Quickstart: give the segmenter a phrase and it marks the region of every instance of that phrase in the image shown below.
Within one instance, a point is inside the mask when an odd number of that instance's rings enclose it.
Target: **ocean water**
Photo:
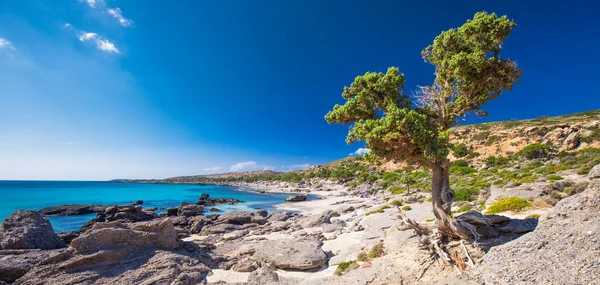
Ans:
[[[0,181],[0,222],[15,210],[24,209],[39,210],[45,207],[69,204],[100,204],[104,205],[133,203],[138,200],[144,200],[143,207],[169,208],[179,206],[181,202],[195,202],[202,193],[208,193],[211,198],[235,198],[245,201],[234,205],[221,204],[214,206],[224,212],[239,210],[247,210],[264,209],[268,211],[274,211],[274,205],[284,202],[288,194],[261,194],[250,189],[239,189],[227,186],[178,184],[150,184],[107,182],[61,181]],[[89,220],[93,218],[95,214],[90,215],[59,217],[48,217],[56,232],[76,230]]]

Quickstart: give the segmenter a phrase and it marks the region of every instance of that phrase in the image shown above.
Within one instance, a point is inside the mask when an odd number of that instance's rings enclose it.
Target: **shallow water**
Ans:
[[[233,205],[222,204],[214,206],[223,211],[265,209],[269,211],[274,210],[274,205],[283,203],[288,194],[261,194],[245,188],[243,192],[236,188],[227,186],[176,184],[150,184],[106,182],[68,181],[0,181],[0,222],[15,210],[24,209],[39,210],[45,207],[69,204],[101,204],[105,205],[133,203],[138,200],[144,200],[143,207],[169,208],[178,206],[182,202],[195,202],[202,193],[207,193],[213,198],[236,198],[246,202]],[[59,217],[48,217],[56,232],[76,230],[87,221],[93,218],[95,214],[90,215]]]

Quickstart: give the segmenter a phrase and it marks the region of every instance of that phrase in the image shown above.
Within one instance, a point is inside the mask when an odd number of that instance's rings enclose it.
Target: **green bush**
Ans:
[[[527,159],[539,159],[548,158],[553,152],[552,148],[546,144],[539,143],[535,143],[526,146],[518,152],[516,154]]]
[[[368,255],[366,252],[362,251],[357,255],[357,261],[359,261],[364,262],[369,260]]]
[[[450,168],[450,173],[451,173],[459,175],[464,175],[476,172],[476,170],[468,166],[456,166],[452,165]]]
[[[474,189],[466,188],[457,188],[459,189],[455,189],[455,201],[473,201],[475,197],[479,194],[479,191]]]
[[[541,214],[532,214],[530,215],[529,215],[525,218],[529,219],[531,218],[535,219],[539,219],[540,215]]]
[[[394,200],[390,203],[394,206],[400,206],[402,205],[404,201],[401,199],[397,200]]]
[[[455,157],[460,158],[467,156],[469,153],[469,151],[467,145],[463,143],[460,143],[453,146],[452,150]]]
[[[455,213],[461,213],[466,212],[472,209],[472,206],[467,204],[462,206],[458,209],[452,212]]]
[[[519,197],[513,196],[506,198],[502,198],[492,204],[488,208],[486,213],[491,214],[498,213],[506,211],[519,211],[532,205],[526,200]]]
[[[407,205],[405,207],[404,205],[401,209],[401,210],[406,211],[410,211],[411,209],[411,207]]]
[[[378,243],[372,247],[368,254],[368,258],[370,259],[380,257],[384,255],[384,244],[382,243]]]
[[[427,222],[431,222],[435,221],[435,218],[433,217],[429,218],[428,218],[424,221]]]
[[[456,161],[452,162],[452,166],[459,167],[465,167],[470,165],[467,163],[468,162],[462,159],[458,159],[460,160],[454,160]]]
[[[554,182],[559,180],[563,180],[564,178],[562,176],[558,175],[550,175],[545,178],[545,179],[550,182]]]
[[[335,271],[335,274],[339,276],[346,272],[354,269],[359,268],[359,266],[357,262],[353,260],[348,261],[339,263]]]
[[[485,161],[487,165],[492,166],[502,166],[508,164],[509,160],[509,159],[502,156],[495,156],[491,155],[493,156],[488,156]]]
[[[589,174],[590,170],[589,168],[585,167],[581,168],[577,171],[578,176],[579,175],[585,175]]]
[[[420,204],[424,203],[425,200],[423,199],[419,199],[417,202]]]
[[[369,216],[373,214],[382,213],[384,213],[384,210],[390,208],[390,206],[388,205],[384,205],[382,206],[376,210],[370,211],[366,213],[365,212],[365,216]]]

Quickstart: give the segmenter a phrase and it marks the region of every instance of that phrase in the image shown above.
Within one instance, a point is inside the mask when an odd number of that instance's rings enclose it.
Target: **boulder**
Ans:
[[[288,212],[277,211],[269,215],[267,219],[268,219],[269,222],[284,221],[288,220],[292,215],[292,213]]]
[[[165,219],[146,222],[142,222],[130,224],[124,224],[120,221],[105,223],[100,223],[93,226],[91,230],[82,235],[71,242],[70,247],[74,249],[79,253],[90,253],[102,251],[117,247],[126,246],[128,251],[137,251],[151,248],[170,249],[175,249],[177,246],[177,236],[175,229],[170,221]]]
[[[578,132],[574,132],[570,134],[569,134],[565,140],[564,140],[562,148],[564,149],[562,150],[568,151],[576,149],[579,145],[581,136]]]
[[[55,249],[67,246],[54,231],[52,226],[47,218],[39,212],[30,210],[19,210],[14,212],[11,216],[7,217],[0,226],[0,249]]]
[[[129,223],[145,221],[149,221],[153,219],[158,217],[154,212],[144,211],[140,205],[123,205],[121,206],[111,206],[107,207],[105,211],[97,214],[95,218],[87,222],[80,228],[80,232],[84,232],[90,229],[94,224],[98,223],[102,223],[116,221],[120,221],[124,223]]]
[[[600,214],[600,180],[590,184],[584,192],[562,199],[549,211],[540,217],[538,226],[534,231],[507,243],[494,247],[483,257],[478,265],[474,270],[474,275],[480,284],[523,284],[527,283],[544,284],[595,284],[598,280],[599,265],[597,261],[600,254]]]
[[[173,208],[168,208],[167,211],[167,216],[177,216],[179,211],[179,208],[175,207],[171,207]]]
[[[588,174],[588,178],[593,179],[600,178],[600,164],[598,164],[591,168],[590,172]]]
[[[230,224],[224,223],[226,224],[210,225],[205,226],[201,229],[200,233],[205,235],[210,234],[221,234],[228,233],[234,231],[240,230],[243,228],[239,225]]]
[[[278,274],[266,266],[262,266],[253,272],[249,275],[247,281],[247,285],[271,285],[280,284]]]
[[[307,270],[321,267],[326,264],[328,257],[321,248],[321,242],[310,239],[285,239],[283,240],[269,240],[265,241],[258,246],[252,257],[254,260],[267,263],[279,269],[288,269]]]
[[[332,217],[337,217],[340,215],[335,212],[331,210],[327,210],[322,213],[317,215],[311,215],[304,217],[300,220],[300,224],[303,228],[307,228],[320,226],[325,223],[330,223]]]
[[[250,224],[248,223],[264,224],[268,221],[265,217],[269,214],[264,210],[260,210],[255,212],[243,211],[236,211],[223,214],[218,217],[217,221],[220,222],[239,225]]]
[[[530,218],[531,219],[519,220],[515,219],[511,219],[499,225],[498,230],[505,233],[509,233],[518,234],[534,231],[538,224],[538,219]]]
[[[176,240],[176,233],[169,219],[163,219],[147,222],[129,223],[125,224],[118,221],[114,222],[96,224],[88,231],[78,238],[74,239],[67,250],[53,258],[45,260],[22,277],[15,281],[14,285],[71,284],[201,284],[210,270],[201,262],[202,254],[201,250],[192,243],[183,243]],[[186,244],[182,249],[181,244]]]
[[[91,214],[100,212],[104,212],[107,206],[99,205],[64,205],[60,206],[54,206],[43,208],[39,212],[46,216],[65,216],[80,215]]]
[[[200,201],[205,201],[209,199],[209,194],[205,193],[204,193],[200,195],[199,200]]]
[[[351,212],[355,211],[355,208],[353,206],[349,205],[346,205],[338,207],[335,211],[337,214],[342,215]]]
[[[307,199],[307,195],[305,194],[302,194],[298,195],[294,195],[288,196],[285,200],[289,202],[295,202],[306,201]]]
[[[178,210],[178,214],[179,216],[188,217],[199,215],[204,211],[204,207],[194,204],[182,202],[181,205]]]
[[[231,270],[238,272],[251,272],[256,270],[258,266],[257,267],[257,263],[253,260],[249,258],[240,258],[231,268]]]

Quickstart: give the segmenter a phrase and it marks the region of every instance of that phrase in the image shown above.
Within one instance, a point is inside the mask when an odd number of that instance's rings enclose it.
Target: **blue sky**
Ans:
[[[598,7],[593,1],[547,1],[541,6],[538,1],[409,1],[330,1],[310,0],[220,1],[30,0],[2,0],[0,7],[0,179],[35,179],[100,180],[116,178],[155,178],[236,170],[273,169],[283,171],[324,163],[347,156],[363,145],[345,145],[346,126],[327,124],[322,116],[337,103],[342,103],[341,90],[357,75],[370,71],[384,71],[390,66],[397,66],[406,76],[408,91],[433,80],[433,67],[423,62],[419,53],[442,31],[462,24],[476,12],[483,10],[507,15],[519,24],[505,44],[503,55],[514,59],[524,71],[520,85],[486,106],[491,114],[484,121],[532,118],[598,109],[600,104],[597,88],[600,60],[594,53],[600,45]],[[467,123],[483,121],[470,117]]]

